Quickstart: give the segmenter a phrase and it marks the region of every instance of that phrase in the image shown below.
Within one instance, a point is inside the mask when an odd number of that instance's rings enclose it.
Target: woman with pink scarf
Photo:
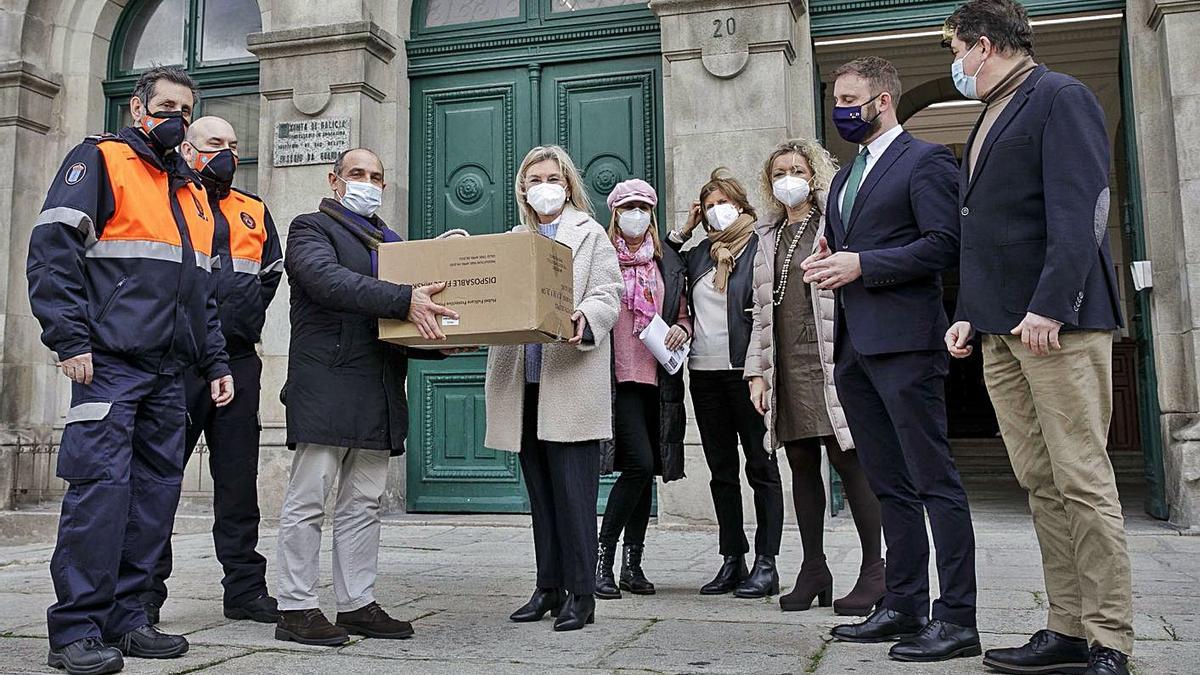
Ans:
[[[691,328],[686,299],[686,268],[678,253],[660,244],[655,211],[658,199],[653,187],[641,179],[631,179],[618,184],[606,199],[612,214],[609,232],[618,256],[624,285],[619,315],[612,335],[615,367],[614,422],[615,467],[621,473],[610,494],[600,530],[595,598],[618,599],[622,590],[635,594],[654,594],[654,586],[645,576],[641,567],[655,475],[661,475],[665,482],[683,477],[683,440],[686,422],[682,368],[673,375],[667,372],[638,337],[658,314],[671,327],[665,338],[666,347],[677,350],[690,340]],[[624,530],[622,567],[618,584],[613,572],[616,544]]]

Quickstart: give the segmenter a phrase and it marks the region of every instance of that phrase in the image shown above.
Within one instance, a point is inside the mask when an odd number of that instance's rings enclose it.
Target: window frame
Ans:
[[[452,34],[466,34],[473,38],[516,33],[532,29],[537,30],[574,28],[601,23],[611,23],[614,19],[624,15],[639,19],[655,19],[646,3],[564,12],[553,12],[553,0],[521,0],[521,16],[511,18],[428,27],[424,23],[431,0],[415,0],[414,7],[412,35],[414,39]]]

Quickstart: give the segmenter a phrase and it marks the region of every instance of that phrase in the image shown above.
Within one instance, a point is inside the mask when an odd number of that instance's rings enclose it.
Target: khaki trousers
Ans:
[[[1130,654],[1133,646],[1131,574],[1123,520],[1113,469],[1106,449],[1112,406],[1112,333],[1099,331],[1062,332],[1062,349],[1044,357],[1035,356],[1014,336],[986,335],[983,340],[985,380],[1016,477],[1027,492],[1039,542],[1050,609],[1048,629]]]

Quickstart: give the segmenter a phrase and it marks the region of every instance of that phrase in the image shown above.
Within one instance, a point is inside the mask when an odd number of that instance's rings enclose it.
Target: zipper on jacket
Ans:
[[[117,296],[128,280],[128,276],[123,276],[119,281],[101,309],[95,320],[98,324],[106,316],[114,303]]]

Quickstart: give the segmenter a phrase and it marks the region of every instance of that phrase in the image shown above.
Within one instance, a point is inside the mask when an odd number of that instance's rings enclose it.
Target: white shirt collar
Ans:
[[[870,159],[877,159],[883,155],[894,140],[904,132],[902,125],[898,125],[884,133],[865,147],[868,149]]]

